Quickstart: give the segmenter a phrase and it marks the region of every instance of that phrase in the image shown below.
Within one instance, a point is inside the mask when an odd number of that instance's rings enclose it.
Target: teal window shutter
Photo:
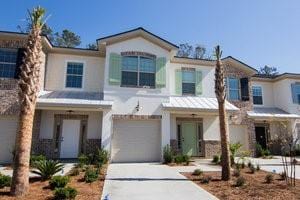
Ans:
[[[177,69],[175,72],[175,91],[176,95],[182,95],[182,73],[181,69]]]
[[[195,84],[196,90],[196,95],[199,96],[197,95],[202,95],[202,71],[198,70],[196,70],[196,86]]]
[[[161,57],[156,59],[156,75],[155,79],[156,85],[157,88],[161,88],[166,87],[166,59],[165,57]]]
[[[121,81],[121,65],[122,59],[121,55],[114,53],[110,53],[109,64],[109,84],[112,85],[120,85]]]

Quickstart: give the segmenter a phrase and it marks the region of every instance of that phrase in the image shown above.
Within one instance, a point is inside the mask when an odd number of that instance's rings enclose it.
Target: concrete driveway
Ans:
[[[175,200],[181,200],[185,199],[194,200],[213,200],[217,198],[187,179],[177,171],[168,166],[154,163],[134,163],[130,164],[110,164],[108,168],[107,175],[104,186],[102,197],[103,200],[124,200],[128,199],[133,200],[166,200],[170,199]]]

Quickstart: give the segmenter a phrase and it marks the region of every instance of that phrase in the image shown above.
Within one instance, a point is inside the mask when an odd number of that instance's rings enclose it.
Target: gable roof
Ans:
[[[254,68],[237,59],[231,56],[226,56],[228,57],[222,58],[222,61],[232,62],[238,64],[238,66],[244,69],[250,73],[254,75],[255,73],[256,75],[258,71]]]
[[[142,37],[152,42],[169,51],[173,50],[177,50],[179,47],[176,45],[152,33],[148,31],[141,27],[139,27],[134,29],[116,34],[100,38],[96,40],[98,45],[100,45],[100,49],[104,44],[104,46],[115,43],[130,39],[137,37]]]

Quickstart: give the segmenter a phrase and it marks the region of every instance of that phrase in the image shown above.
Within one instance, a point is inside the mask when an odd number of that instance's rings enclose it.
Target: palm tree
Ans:
[[[226,116],[225,106],[226,96],[225,90],[224,75],[224,71],[223,66],[221,61],[222,51],[221,52],[220,47],[219,45],[215,47],[216,64],[215,75],[215,92],[218,102],[219,117],[220,125],[221,150],[221,155],[222,161],[221,159],[222,169],[222,180],[226,181],[230,180],[230,159],[228,135]]]
[[[16,138],[15,149],[14,166],[12,183],[11,190],[11,195],[20,196],[27,193],[29,186],[29,164],[31,147],[33,122],[37,96],[39,89],[40,72],[42,45],[41,30],[44,24],[43,19],[46,10],[40,7],[36,7],[31,11],[29,11],[29,21],[31,29],[28,35],[27,43],[22,63],[20,69],[20,75],[19,86],[20,88],[19,97],[21,108],[20,110],[18,130]]]

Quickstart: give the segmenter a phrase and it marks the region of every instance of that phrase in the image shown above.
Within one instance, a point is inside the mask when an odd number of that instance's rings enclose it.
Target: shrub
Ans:
[[[0,174],[0,188],[9,187],[11,184],[11,177],[9,176],[4,175]]]
[[[76,176],[80,174],[80,169],[76,167],[72,169],[69,173],[70,176]]]
[[[109,159],[109,154],[107,150],[97,148],[95,155],[95,161],[96,163],[94,164],[101,166],[104,164],[107,164]]]
[[[91,183],[97,180],[99,175],[98,170],[90,168],[86,170],[84,177],[85,182],[87,183]]]
[[[174,157],[174,161],[176,164],[180,164],[184,162],[185,160],[184,156],[182,155],[177,155]]]
[[[253,165],[250,160],[247,165],[249,169],[250,168],[253,166]]]
[[[163,155],[164,163],[167,164],[171,163],[173,160],[173,153],[171,147],[168,145],[166,145],[163,150]]]
[[[42,160],[44,161],[40,161],[36,162],[36,169],[38,170],[33,170],[32,173],[39,175],[43,180],[47,180],[49,179],[55,174],[63,169],[63,164],[61,164],[57,161],[49,160]]]
[[[59,200],[75,199],[75,198],[77,195],[77,190],[73,188],[69,187],[65,187],[67,188],[56,188],[54,192],[54,199]]]
[[[282,171],[284,172],[279,173],[280,178],[281,180],[285,180],[287,175],[286,176],[286,172]]]
[[[199,176],[203,174],[203,171],[200,169],[195,169],[192,174],[192,175],[197,176]]]
[[[220,162],[220,156],[218,155],[214,155],[212,161],[212,163],[217,164],[221,163]]]
[[[274,175],[272,174],[267,174],[265,177],[266,184],[267,183],[272,183],[274,179]]]
[[[240,170],[239,169],[235,169],[233,172],[233,176],[238,177],[240,176]]]
[[[210,176],[205,176],[201,179],[201,183],[206,184],[208,184],[212,179],[212,177]]]
[[[256,165],[256,170],[259,171],[261,170],[259,169],[261,169],[259,164]]]
[[[190,161],[190,159],[191,159],[189,155],[183,155],[182,160],[186,165],[189,165]]]
[[[46,160],[46,157],[43,155],[31,155],[30,158],[30,166],[32,167],[36,167],[35,164],[37,162]]]
[[[266,157],[271,155],[271,152],[267,149],[265,149],[259,144],[254,145],[256,146],[256,151],[257,157]]]
[[[82,154],[78,157],[79,165],[77,165],[81,168],[85,165],[89,165],[90,164],[89,160],[90,161],[88,157],[89,156],[87,156],[83,154]]]
[[[238,142],[239,143],[231,143],[230,146],[230,155],[231,165],[234,165],[235,164],[235,160],[234,159],[236,155],[242,146],[242,144]]]
[[[68,176],[53,176],[49,182],[49,184],[52,189],[59,188],[63,188],[69,183],[70,179]]]
[[[256,170],[257,169],[253,166],[255,165],[252,165],[248,168],[250,169],[250,173],[254,174]]]
[[[240,187],[244,185],[245,185],[246,181],[246,180],[243,176],[239,176],[236,180],[235,185],[236,187]]]
[[[242,162],[241,167],[243,170],[245,168],[245,164],[246,163]]]

